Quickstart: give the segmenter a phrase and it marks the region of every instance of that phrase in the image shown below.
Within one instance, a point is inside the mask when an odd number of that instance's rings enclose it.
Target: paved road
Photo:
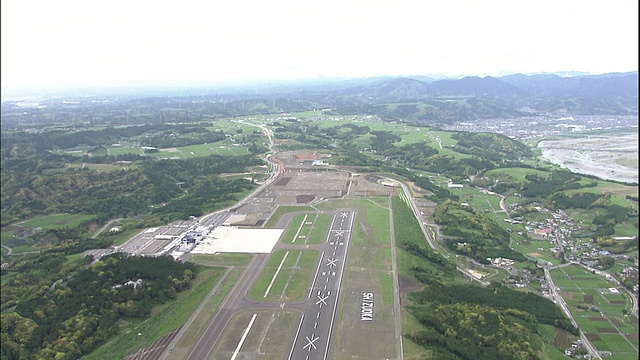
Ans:
[[[240,278],[225,299],[218,308],[214,316],[207,326],[205,330],[198,338],[188,355],[187,359],[210,359],[214,350],[218,343],[225,328],[234,314],[243,308],[243,302],[239,299],[245,299],[246,293],[257,278],[265,264],[270,254],[257,254],[248,265]]]
[[[309,293],[309,297],[304,305],[304,314],[301,319],[290,354],[288,358],[298,360],[325,359],[329,356],[331,347],[331,338],[336,317],[345,265],[347,256],[348,244],[351,236],[355,213],[351,211],[342,211],[334,217],[325,246],[313,280],[313,284]]]
[[[9,256],[12,255],[13,249],[9,247],[4,245],[0,245],[3,248],[7,249],[7,254],[5,255]]]

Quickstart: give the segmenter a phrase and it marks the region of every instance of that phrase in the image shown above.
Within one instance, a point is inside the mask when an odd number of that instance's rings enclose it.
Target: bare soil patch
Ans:
[[[570,333],[567,331],[563,329],[557,328],[555,328],[556,335],[553,341],[553,345],[556,347],[561,348],[565,348],[569,347],[571,343],[570,338]]]
[[[408,294],[414,292],[420,291],[424,288],[424,284],[421,283],[407,276],[399,275],[400,305],[403,306],[409,305]]]
[[[615,329],[609,328],[595,328],[597,329],[599,333],[608,334],[614,334],[619,332]]]
[[[561,291],[558,292],[560,296],[566,299],[573,299],[573,297],[574,293],[570,292],[566,292],[561,290]]]
[[[584,303],[590,304],[593,305],[594,303],[593,295],[584,295]]]
[[[292,178],[290,177],[283,177],[274,183],[274,186],[285,186],[290,182]]]
[[[637,333],[633,334],[633,333],[631,334],[626,334],[625,336],[628,340],[633,342],[637,342],[639,338]]]
[[[619,327],[623,326],[623,324],[621,322],[614,318],[611,318],[610,321],[612,323],[616,326]]]
[[[586,338],[590,341],[601,341],[601,339],[598,334],[585,333]]]
[[[603,317],[589,317],[587,318],[591,321],[608,321]]]
[[[300,204],[303,203],[308,203],[314,200],[317,197],[314,195],[296,195],[296,203]]]

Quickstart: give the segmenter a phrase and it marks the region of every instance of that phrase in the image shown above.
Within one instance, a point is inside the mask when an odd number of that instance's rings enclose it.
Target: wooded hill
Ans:
[[[331,113],[344,115],[359,114],[377,115],[384,119],[419,123],[442,124],[452,121],[499,118],[512,118],[543,113],[628,115],[638,113],[638,72],[563,77],[553,74],[525,75],[519,74],[502,77],[466,77],[459,79],[434,80],[422,77],[355,79],[350,80],[292,82],[268,86],[256,86],[250,93],[246,89],[220,89],[210,88],[188,89],[164,89],[164,96],[142,97],[125,90],[104,90],[105,96],[117,97],[119,102],[91,103],[85,98],[67,97],[81,104],[61,104],[58,98],[42,102],[47,108],[34,108],[25,112],[19,101],[6,101],[1,104],[2,128],[50,124],[62,121],[78,123],[89,121],[93,123],[145,124],[151,122],[195,122],[206,116],[212,118],[308,111],[315,109],[331,109]]]

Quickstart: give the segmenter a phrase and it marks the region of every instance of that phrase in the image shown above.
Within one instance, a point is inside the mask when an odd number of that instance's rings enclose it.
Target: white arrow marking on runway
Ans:
[[[330,296],[327,296],[321,297],[319,294],[318,297],[319,300],[314,304],[321,306],[319,307],[322,307],[322,304],[327,305],[328,305],[325,300]]]
[[[306,350],[311,351],[311,347],[313,347],[313,349],[317,349],[315,342],[316,341],[320,338],[319,337],[315,337],[315,334],[312,334],[311,340],[309,337],[305,337],[308,342],[304,347],[303,345],[303,349],[308,348],[308,349]]]
[[[327,265],[330,267],[337,266],[336,262],[340,259],[327,259],[328,263]]]

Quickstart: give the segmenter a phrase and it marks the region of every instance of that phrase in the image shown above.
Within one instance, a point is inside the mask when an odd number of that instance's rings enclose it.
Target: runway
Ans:
[[[287,354],[289,359],[302,360],[327,359],[331,350],[331,336],[335,325],[348,248],[356,212],[350,211],[335,212],[325,243],[308,246],[321,252],[306,300],[291,303],[271,302],[260,302],[249,299],[247,294],[260,274],[271,254],[256,254],[205,328],[198,337],[185,359],[211,359],[223,336],[233,316],[245,310],[273,309],[292,310],[301,314],[294,338],[281,340],[292,342]],[[167,351],[161,359],[178,359]],[[291,245],[279,244],[284,247],[301,248],[303,245]],[[251,338],[252,332],[248,331],[247,337]],[[240,347],[238,351],[243,354]]]
[[[316,272],[308,297],[303,307],[304,313],[300,321],[288,359],[325,359],[329,356],[331,347],[331,338],[335,321],[346,260],[349,240],[351,236],[354,219],[354,211],[344,211],[334,216],[332,224]]]

